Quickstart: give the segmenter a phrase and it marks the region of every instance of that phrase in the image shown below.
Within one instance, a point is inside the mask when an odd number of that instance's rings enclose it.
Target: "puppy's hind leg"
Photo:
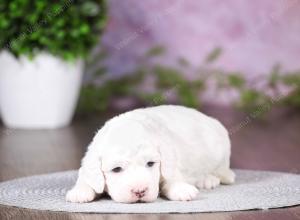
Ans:
[[[222,184],[233,184],[235,181],[235,176],[234,172],[230,169],[224,169],[223,171],[218,173],[217,176],[219,177]]]
[[[229,162],[226,162],[217,169],[214,173],[214,175],[218,177],[220,180],[221,184],[233,184],[235,181],[235,173],[231,170],[229,166]]]
[[[219,184],[220,186],[220,179],[218,177],[211,174],[207,174],[209,175],[204,175],[202,176],[197,180],[195,186],[196,184],[197,188],[202,189],[212,189],[218,186]]]
[[[202,189],[213,189],[217,187],[217,186],[221,184],[233,184],[235,180],[235,175],[233,171],[231,169],[227,168],[225,169],[223,168],[218,170],[212,174],[204,175],[197,180],[196,183],[197,188]]]

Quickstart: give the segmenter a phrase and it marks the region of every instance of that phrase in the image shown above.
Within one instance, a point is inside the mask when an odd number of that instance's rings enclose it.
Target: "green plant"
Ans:
[[[47,51],[54,55],[61,57],[66,60],[73,60],[77,58],[85,58],[88,54],[91,48],[96,44],[99,39],[99,35],[104,27],[106,19],[106,5],[104,0],[54,0],[50,1],[46,0],[12,0],[8,1],[1,1],[0,6],[0,33],[0,47],[9,51],[16,56],[25,55],[31,57],[37,53],[43,51]]]
[[[138,103],[144,105],[156,105],[165,104],[170,102],[169,97],[172,92],[177,98],[177,103],[187,106],[198,108],[201,106],[199,95],[204,90],[205,84],[201,78],[193,79],[193,80],[185,78],[181,70],[174,67],[148,62],[153,58],[163,55],[165,53],[165,49],[159,45],[146,52],[146,59],[142,59],[140,64],[134,72],[129,73],[117,78],[105,80],[102,85],[93,85],[93,81],[89,84],[85,85],[81,93],[81,94],[77,111],[83,113],[88,113],[98,111],[104,111],[108,109],[111,102],[114,98],[129,98],[133,99]],[[140,85],[147,82],[148,77],[152,77],[154,80],[154,90],[151,92],[143,90]],[[95,73],[94,78],[105,77],[105,67],[100,67]],[[188,62],[181,58],[178,61],[179,66],[187,67],[189,66]],[[106,53],[101,50],[97,56],[101,60]],[[95,61],[91,61],[92,64]]]
[[[275,65],[266,77],[261,77],[252,81],[243,77],[246,75],[239,72],[228,72],[218,69],[206,68],[207,63],[211,64],[217,60],[221,52],[219,48],[213,50],[204,61],[204,65],[197,68],[193,69],[191,64],[184,58],[177,58],[178,66],[168,66],[151,62],[153,57],[162,56],[166,51],[160,46],[156,46],[146,53],[146,59],[142,59],[136,71],[127,74],[117,79],[111,79],[103,83],[103,86],[93,85],[86,85],[82,93],[78,108],[79,112],[105,111],[109,106],[111,100],[117,97],[123,97],[132,98],[145,105],[156,105],[170,103],[169,94],[171,93],[176,95],[176,103],[197,108],[201,108],[201,94],[205,89],[208,81],[215,81],[219,91],[228,90],[234,90],[239,94],[239,98],[232,104],[240,109],[244,111],[249,112],[256,117],[261,117],[267,113],[272,107],[281,106],[296,108],[300,108],[300,71],[288,72],[283,72],[279,65]],[[140,86],[147,80],[147,76],[155,78],[154,89],[152,92],[143,91]],[[105,68],[101,67],[95,73],[95,77],[100,77],[105,76]],[[286,94],[282,94],[278,88],[283,86],[287,88],[291,91]],[[194,78],[188,80],[184,71],[194,74]],[[103,57],[105,53],[101,50],[96,60]],[[258,90],[258,84],[262,83],[266,86]],[[272,95],[268,95],[267,91],[272,91]]]
[[[224,73],[220,72],[219,74],[226,77],[222,77],[222,85],[226,85],[222,89],[233,89],[237,91],[239,95],[239,99],[235,103],[236,106],[248,112],[252,112],[258,109],[266,108],[266,110],[262,112],[266,114],[269,109],[270,111],[270,106],[283,106],[293,108],[300,108],[300,71],[286,72],[282,71],[279,65],[275,65],[272,69],[270,73],[266,75],[266,77],[261,77],[257,80],[251,81],[244,78],[243,74],[239,73]],[[258,84],[264,84],[263,88],[258,89]],[[278,88],[284,88],[285,92],[282,91]],[[267,90],[270,93],[266,93]]]
[[[218,48],[213,49],[207,56],[205,60],[206,63],[211,63],[217,60],[220,56],[222,52],[222,49],[220,47],[216,47]]]

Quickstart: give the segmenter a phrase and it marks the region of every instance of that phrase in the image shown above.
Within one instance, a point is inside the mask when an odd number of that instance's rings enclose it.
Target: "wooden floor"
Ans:
[[[10,179],[38,174],[74,169],[77,169],[87,146],[96,130],[102,125],[105,120],[114,114],[89,117],[76,117],[72,126],[55,130],[37,130],[33,131],[23,130],[15,130],[7,129],[0,125],[0,181],[10,180]],[[239,168],[266,170],[283,171],[300,174],[300,114],[292,111],[274,111],[268,115],[267,119],[262,120],[258,120],[254,114],[241,114],[231,110],[211,107],[205,107],[205,112],[220,119],[231,132],[232,145],[232,167]],[[73,214],[62,212],[37,211],[3,206],[0,206],[0,220],[9,219],[93,219],[117,220],[120,219],[126,220],[145,219],[153,220],[160,219],[164,220],[173,219],[270,219],[296,219],[300,220],[300,206],[288,208],[267,210],[233,212],[215,213],[185,214],[168,214],[134,215],[124,214],[120,215],[106,214]]]

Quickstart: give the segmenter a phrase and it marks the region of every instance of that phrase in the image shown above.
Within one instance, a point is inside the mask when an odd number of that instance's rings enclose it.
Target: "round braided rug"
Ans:
[[[211,190],[201,190],[197,199],[193,201],[187,202],[170,201],[159,198],[156,202],[150,203],[145,203],[125,204],[117,203],[108,198],[101,198],[94,202],[82,204],[70,203],[65,201],[65,194],[75,183],[77,176],[77,171],[69,171],[49,174],[22,178],[0,183],[0,204],[5,205],[32,209],[73,212],[102,213],[189,213],[204,212],[227,211],[274,208],[292,206],[300,204],[300,175],[284,173],[263,171],[235,170],[237,176],[236,183],[232,185],[223,185]]]

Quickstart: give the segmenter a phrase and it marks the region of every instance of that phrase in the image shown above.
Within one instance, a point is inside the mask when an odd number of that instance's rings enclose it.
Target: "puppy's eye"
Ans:
[[[116,167],[112,169],[112,172],[117,173],[121,172],[123,169],[120,167]]]
[[[156,162],[150,161],[148,162],[147,162],[146,166],[148,167],[152,167],[155,163]]]

